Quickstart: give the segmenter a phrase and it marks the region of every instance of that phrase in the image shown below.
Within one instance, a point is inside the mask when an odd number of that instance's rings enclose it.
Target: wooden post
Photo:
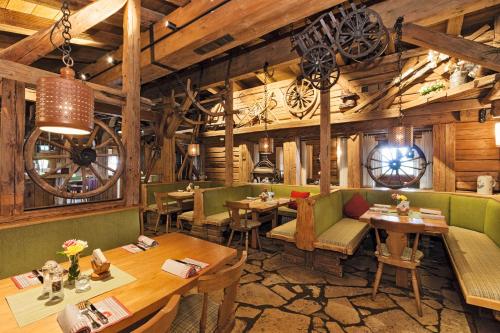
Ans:
[[[163,178],[162,181],[168,183],[175,182],[176,178],[175,169],[176,162],[175,147],[175,137],[171,138],[164,138],[163,143],[161,154],[161,158]]]
[[[225,173],[225,186],[232,186],[233,182],[234,173],[233,166],[234,165],[233,158],[233,148],[234,144],[233,131],[234,124],[233,115],[233,90],[234,86],[233,81],[229,81],[229,84],[225,104],[225,160],[226,164]]]
[[[300,145],[300,138],[295,138],[294,140],[288,141],[283,142],[284,168],[284,184],[293,185],[297,185],[301,183],[300,174],[301,176]]]
[[[320,192],[323,194],[327,194],[330,192],[331,176],[330,170],[331,168],[331,159],[330,157],[331,151],[330,147],[331,143],[331,135],[330,112],[330,91],[328,90],[326,91],[322,91],[320,97],[320,169],[321,173],[320,178]]]
[[[127,206],[138,205],[140,198],[140,34],[141,12],[141,0],[128,0],[124,12],[123,33],[124,41],[122,73],[123,77],[123,90],[126,95],[126,102],[123,108],[122,115],[122,140],[126,150],[124,182],[125,183],[123,195]]]
[[[355,138],[348,138],[347,148],[348,178],[348,187],[357,188],[362,187],[362,167],[361,169],[362,161],[362,139],[363,135],[362,133],[358,133]]]
[[[2,99],[0,119],[0,194],[0,216],[10,216],[20,214],[24,211],[24,164],[23,153],[25,118],[25,84],[11,80],[4,79],[2,82]]]
[[[239,182],[251,182],[251,172],[253,168],[253,162],[252,151],[253,147],[251,143],[244,143],[239,145]]]
[[[449,124],[439,124],[433,126],[433,162],[432,166],[433,170],[433,189],[436,191],[447,191],[454,192],[456,187],[455,172],[455,124],[451,123]]]

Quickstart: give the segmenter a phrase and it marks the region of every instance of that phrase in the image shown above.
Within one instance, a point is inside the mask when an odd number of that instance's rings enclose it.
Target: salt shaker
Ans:
[[[60,300],[64,299],[64,290],[63,286],[64,272],[62,268],[58,265],[52,272],[51,275],[51,279],[50,300]]]

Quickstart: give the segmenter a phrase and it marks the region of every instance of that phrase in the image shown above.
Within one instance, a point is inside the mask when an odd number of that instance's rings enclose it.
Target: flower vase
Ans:
[[[408,216],[410,209],[409,201],[398,201],[396,208],[399,216]]]
[[[77,255],[72,255],[68,256],[68,257],[70,261],[70,265],[68,273],[68,283],[73,285],[78,278],[80,274],[79,261],[79,254],[75,254]]]

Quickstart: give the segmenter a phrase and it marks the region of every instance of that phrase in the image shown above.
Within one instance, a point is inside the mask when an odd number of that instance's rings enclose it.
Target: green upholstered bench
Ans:
[[[139,216],[139,207],[133,208],[122,208],[99,212],[88,213],[76,216],[56,218],[37,223],[16,226],[2,225],[0,229],[0,279],[10,276],[31,271],[35,268],[40,267],[50,258],[60,262],[66,260],[65,257],[55,253],[62,250],[61,246],[65,240],[74,238],[86,240],[90,246],[82,253],[87,256],[96,248],[107,250],[137,241],[140,229]]]
[[[291,221],[290,221],[279,226],[273,229],[267,233],[267,237],[270,238],[282,240],[288,242],[295,242],[296,226],[297,220],[295,219]]]
[[[275,198],[291,198],[291,191],[305,192],[309,192],[311,196],[319,193],[319,186],[307,185],[302,186],[294,185],[272,184],[271,189],[275,194]],[[278,207],[278,217],[285,217],[295,219],[297,216],[297,210],[290,208],[286,206]]]

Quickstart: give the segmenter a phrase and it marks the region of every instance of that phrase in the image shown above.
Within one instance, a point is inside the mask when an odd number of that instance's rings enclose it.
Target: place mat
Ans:
[[[40,280],[31,272],[21,274],[11,277],[11,279],[18,289],[23,289],[28,287],[37,285],[41,285],[41,284]]]
[[[111,296],[93,304],[108,320],[107,324],[103,325],[99,322],[102,326],[96,330],[92,329],[92,332],[100,332],[105,328],[115,324],[120,321],[132,315],[130,311],[119,301],[115,297]],[[90,326],[91,326],[90,321],[86,318]]]
[[[90,281],[91,286],[91,290],[81,293],[76,293],[75,289],[64,288],[65,294],[64,300],[55,304],[51,304],[47,299],[39,299],[42,291],[42,287],[33,288],[13,295],[7,296],[6,299],[15,318],[19,326],[22,327],[63,310],[66,304],[76,304],[80,302],[94,297],[122,286],[137,280],[133,276],[112,265],[110,268],[111,274],[111,278],[100,281]],[[85,274],[92,274],[92,269],[82,273]]]

